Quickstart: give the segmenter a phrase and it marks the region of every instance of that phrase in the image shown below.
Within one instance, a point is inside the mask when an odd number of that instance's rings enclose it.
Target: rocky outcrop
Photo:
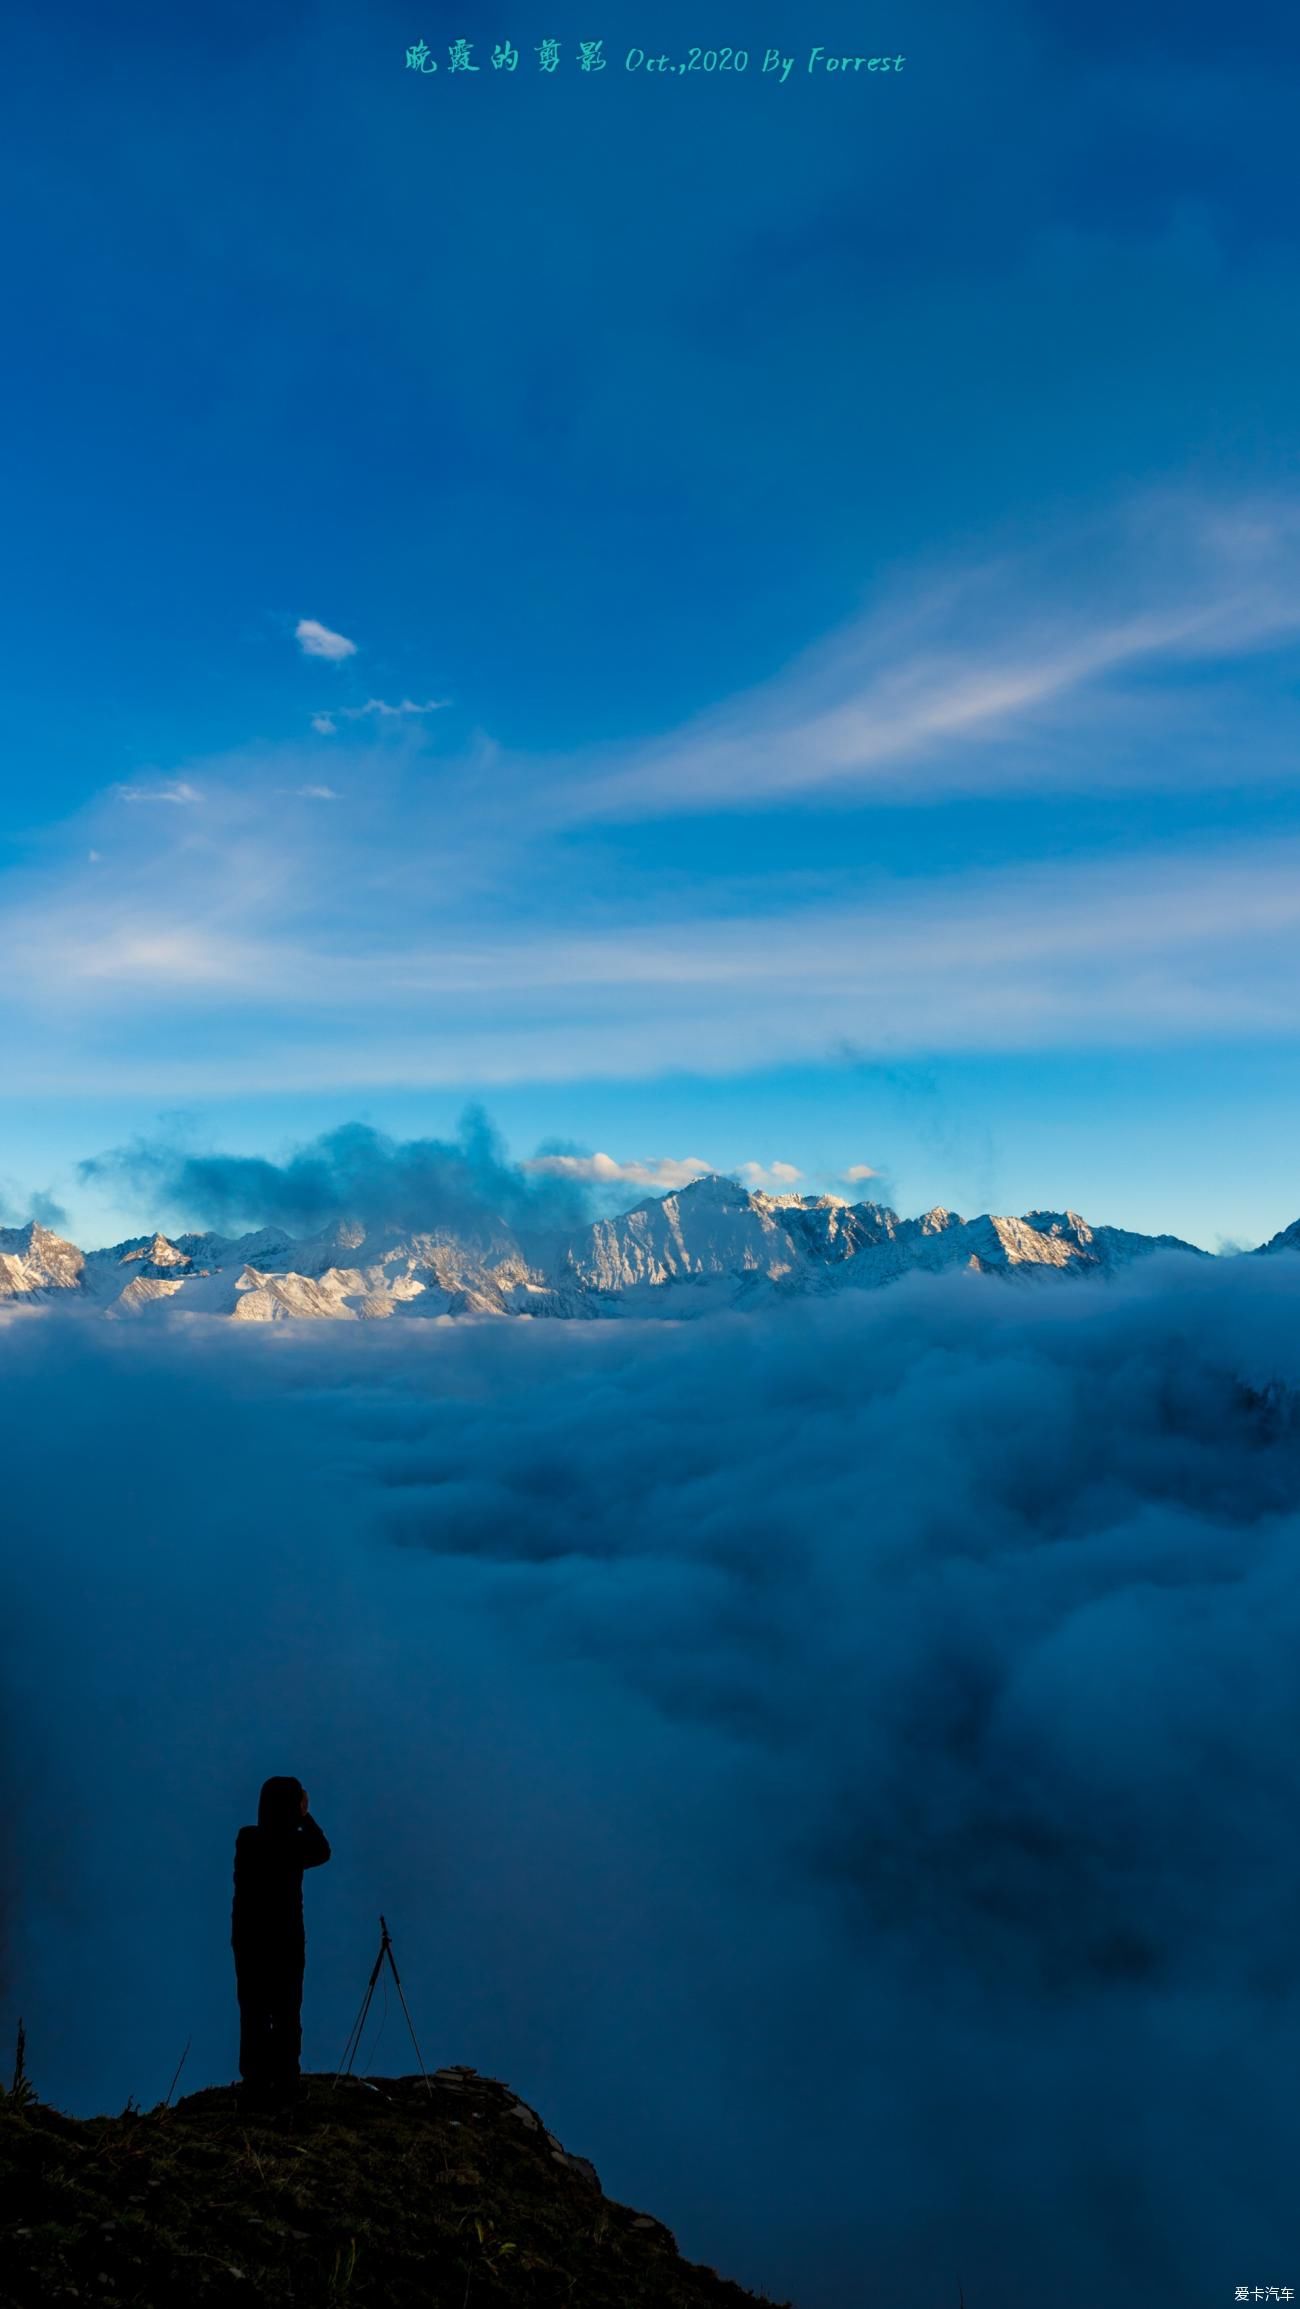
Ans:
[[[594,2164],[564,2147],[533,2108],[501,2082],[459,2065],[425,2078],[304,2078],[302,2096],[277,2111],[245,2111],[235,2086],[200,2090],[169,2108],[75,2121],[37,2102],[0,2092],[0,2297],[8,2309],[96,2303],[100,2309],[277,2309],[484,2309],[495,2300],[535,2309],[786,2309],[682,2257],[665,2223],[605,2195]]]

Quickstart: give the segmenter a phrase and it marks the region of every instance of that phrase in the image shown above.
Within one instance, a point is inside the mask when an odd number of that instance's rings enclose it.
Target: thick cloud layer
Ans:
[[[77,2111],[159,2099],[192,2032],[182,2089],[233,2075],[237,2034],[227,1938],[230,1850],[266,1773],[300,1773],[337,1856],[308,1886],[307,2065],[336,2066],[387,1914],[427,2061],[465,2060],[513,2082],[618,2195],[667,2218],[687,2252],[810,2309],[955,2304],[959,2277],[970,2309],[1083,2309],[1143,2295],[1211,2309],[1241,2285],[1300,2283],[1294,2206],[1300,1775],[1300,1261],[1156,1259],[1115,1283],[1025,1293],[978,1276],[911,1277],[889,1292],[683,1326],[471,1325],[244,1335],[193,1321],[152,1336],[15,1317],[0,1332],[11,1531],[4,1748],[21,1775],[9,1813],[17,1886],[0,2023],[25,2015],[37,2089]],[[415,2064],[396,2001],[360,2065],[399,2073]]]
[[[528,1172],[508,1158],[502,1141],[480,1108],[467,1107],[456,1140],[421,1139],[400,1142],[359,1121],[347,1123],[295,1150],[285,1161],[187,1149],[172,1140],[141,1141],[80,1163],[82,1183],[114,1185],[181,1216],[182,1223],[233,1231],[274,1224],[309,1234],[340,1217],[359,1219],[369,1228],[493,1233],[502,1222],[528,1237],[578,1225],[589,1213],[589,1198],[580,1182],[562,1175]]]

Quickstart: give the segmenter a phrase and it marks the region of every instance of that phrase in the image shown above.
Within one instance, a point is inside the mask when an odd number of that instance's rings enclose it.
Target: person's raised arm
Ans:
[[[331,1848],[321,1829],[308,1812],[301,1817],[298,1837],[301,1862],[304,1869],[323,1864],[331,1859]]]

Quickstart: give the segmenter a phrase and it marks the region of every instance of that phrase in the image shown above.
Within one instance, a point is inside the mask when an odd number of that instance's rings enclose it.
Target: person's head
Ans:
[[[258,1812],[258,1826],[265,1828],[281,1828],[293,1826],[302,1816],[305,1807],[303,1800],[305,1793],[301,1782],[294,1776],[279,1776],[266,1779],[260,1793]]]

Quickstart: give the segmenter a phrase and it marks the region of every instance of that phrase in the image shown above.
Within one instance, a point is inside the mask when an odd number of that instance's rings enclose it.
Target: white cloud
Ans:
[[[441,710],[450,704],[450,700],[429,699],[421,703],[405,698],[396,704],[375,697],[358,706],[335,708],[312,717],[311,725],[320,735],[336,735],[339,720],[358,721],[369,717],[392,718],[420,716]]]
[[[394,717],[424,714],[441,710],[450,704],[450,700],[431,699],[420,703],[405,698],[397,704],[373,697],[360,706],[335,709],[346,719],[359,719],[367,716]]]
[[[626,747],[620,765],[576,763],[556,806],[572,822],[755,805],[831,792],[936,794],[1188,780],[1199,743],[1238,764],[1240,730],[1217,728],[1201,692],[1189,722],[1175,680],[1160,698],[1123,693],[1120,684],[1250,655],[1300,630],[1300,507],[1285,503],[1256,516],[1173,497],[1126,506],[1044,548],[929,577],[925,575],[766,683],[647,746]],[[1170,726],[1180,729],[1180,746],[1167,744]]]
[[[164,920],[155,925],[136,922],[123,928],[116,937],[83,944],[74,965],[88,992],[96,979],[116,988],[136,983],[177,992],[184,988],[226,989],[238,974],[247,974],[255,965],[254,958],[199,928]]]
[[[119,799],[131,803],[163,803],[183,805],[197,803],[201,798],[200,793],[185,780],[170,780],[152,788],[133,785],[119,785],[115,790]]]
[[[842,1175],[848,1181],[854,1183],[864,1182],[881,1175],[872,1165],[858,1164],[849,1167]]]
[[[202,764],[202,807],[137,809],[124,844],[119,800],[197,805],[198,785],[147,767],[68,827],[62,869],[53,852],[6,876],[0,905],[0,972],[10,993],[6,1066],[12,1087],[54,1081],[73,1055],[117,1091],[165,1079],[168,1096],[282,1083],[286,1090],[648,1076],[666,1068],[732,1074],[781,1062],[822,1063],[842,1046],[893,1058],[915,1051],[1010,1052],[1296,1035],[1291,990],[1300,967],[1300,841],[1281,832],[1262,839],[1175,838],[1156,845],[1147,818],[1130,853],[1058,854],[896,873],[832,844],[813,873],[790,872],[775,845],[770,870],[746,873],[686,827],[667,873],[650,859],[614,904],[567,828],[604,807],[592,787],[557,797],[555,764],[494,753],[478,741],[449,759],[435,795],[399,747],[364,745],[413,703],[369,699],[337,721],[331,758],[366,810],[296,812],[285,840],[287,797],[333,800],[313,740]],[[961,584],[829,655],[816,681],[780,692],[768,731],[754,700],[719,718],[731,738],[746,727],[758,758],[900,681],[920,708],[939,633],[959,634],[976,676],[1007,699],[1001,618],[1027,586],[1024,567],[997,582],[978,616]],[[1185,602],[1183,655],[1205,650],[1207,714],[1224,659],[1281,614],[1265,582],[1269,554],[1285,558],[1289,515],[1265,532],[1224,530],[1188,559],[1205,574],[1201,624]],[[1112,575],[1090,592],[1079,588],[1095,652],[1122,633],[1149,641],[1172,626],[1131,603],[1126,627]],[[1008,740],[964,756],[973,777],[1031,779],[1052,749]],[[1163,730],[1173,686],[1153,660],[1138,692],[1122,703]],[[673,1158],[604,1157],[611,1180],[665,1187]],[[913,758],[907,775],[936,792],[956,757],[927,749]],[[1119,780],[1108,744],[1084,747],[1091,773]],[[80,874],[88,843],[113,861],[103,877]],[[93,1054],[75,1020],[92,1006],[101,1030]],[[167,962],[169,937],[193,941],[183,971]],[[226,1005],[187,999],[199,976]],[[1184,750],[1161,747],[1167,773],[1182,775]],[[1177,607],[1167,543],[1160,582]],[[1244,738],[1233,759],[1262,775]],[[792,1183],[756,1162],[745,1176]],[[975,667],[975,643],[991,645],[984,672]]]
[[[380,819],[367,833],[327,808],[307,814],[313,834],[287,844],[262,790],[250,805],[213,788],[202,814],[203,843],[186,812],[146,812],[151,835],[117,851],[111,878],[72,878],[62,890],[37,874],[10,877],[11,902],[0,914],[0,971],[11,994],[6,1066],[11,1089],[56,1080],[74,1048],[82,1075],[126,1093],[140,1080],[175,1097],[275,1082],[287,1089],[358,1087],[401,1080],[425,1085],[626,1076],[630,1048],[642,1079],[670,1067],[730,1074],[781,1060],[823,1064],[841,1046],[894,1059],[909,1050],[1011,1051],[1184,1044],[1222,1035],[1295,1037],[1292,985],[1300,965],[1300,842],[1282,837],[1007,867],[979,874],[872,881],[856,901],[775,912],[565,925],[499,908],[464,877],[438,909],[420,884],[428,849],[406,823],[403,857]],[[205,1004],[203,1048],[157,1030],[186,1020],[188,992],[198,980],[230,997],[220,1014]],[[88,1052],[84,1028],[90,1001],[120,1041]],[[658,1159],[638,1161],[639,1184],[673,1184]],[[186,966],[174,968],[170,939],[181,940]]]
[[[804,1175],[798,1168],[786,1162],[776,1161],[766,1167],[753,1160],[736,1166],[736,1173],[751,1192],[786,1192],[791,1190]]]
[[[300,620],[295,630],[295,637],[305,655],[334,662],[339,662],[355,654],[357,646],[353,641],[326,627],[317,620],[304,618]]]
[[[520,1166],[526,1171],[569,1178],[599,1184],[630,1183],[669,1190],[687,1185],[694,1179],[709,1173],[711,1166],[700,1158],[660,1158],[619,1162],[607,1154],[597,1152],[589,1156],[556,1154],[532,1158]]]

